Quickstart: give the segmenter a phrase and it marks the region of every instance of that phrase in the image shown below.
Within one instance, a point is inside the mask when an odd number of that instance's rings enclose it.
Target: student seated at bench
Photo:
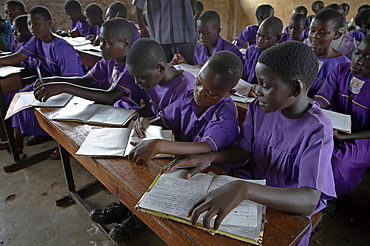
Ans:
[[[294,41],[288,41],[270,48],[262,53],[256,66],[256,72],[259,86],[257,92],[258,98],[249,105],[248,112],[238,139],[238,145],[222,151],[193,155],[174,161],[164,168],[162,172],[168,172],[181,165],[217,164],[226,166],[233,163],[244,163],[233,171],[234,176],[247,179],[266,179],[266,186],[240,181],[235,181],[224,185],[208,194],[196,202],[188,213],[194,226],[201,213],[205,212],[203,224],[206,228],[218,229],[225,216],[243,200],[250,200],[285,212],[310,216],[324,208],[327,200],[335,197],[335,188],[330,154],[333,149],[332,126],[331,121],[316,103],[311,104],[307,96],[307,92],[317,73],[318,65],[315,55],[309,47],[300,42]],[[299,245],[308,245],[311,230],[300,240]],[[206,167],[190,169],[187,174],[187,179]],[[210,219],[216,216],[214,225],[210,225]]]
[[[232,52],[238,56],[243,61],[242,55],[237,47],[227,40],[223,39],[219,34],[221,30],[220,24],[220,17],[217,12],[213,11],[207,11],[203,14],[202,14],[197,22],[197,30],[200,43],[195,46],[194,55],[194,65],[197,67],[202,67],[207,60],[214,54],[222,50],[227,50]],[[185,59],[181,54],[175,54],[173,59],[171,62],[172,64],[189,63]]]
[[[193,90],[188,90],[179,98],[157,114],[161,119],[156,122],[165,129],[169,129],[175,131],[176,141],[158,140],[151,140],[143,141],[134,148],[129,155],[129,159],[138,163],[144,163],[154,158],[156,154],[163,153],[178,155],[182,155],[204,153],[212,151],[217,151],[229,146],[233,143],[238,133],[238,123],[236,107],[233,101],[230,97],[234,92],[234,88],[242,75],[243,67],[242,63],[236,55],[228,51],[221,51],[211,56],[197,75]],[[148,118],[141,117],[135,123],[135,128],[140,137],[145,137],[144,132],[147,127]]]
[[[19,49],[16,53],[6,56],[0,58],[0,66],[5,65],[16,65],[30,57],[37,58],[40,62],[40,69],[42,73],[57,76],[83,76],[81,60],[72,46],[64,40],[51,32],[52,18],[49,10],[44,7],[36,6],[31,9],[28,14],[28,26],[33,36],[28,43]],[[19,152],[23,152],[23,135],[33,135],[25,141],[27,145],[33,145],[44,141],[48,135],[38,124],[32,109],[25,109],[12,117],[15,137],[17,143]],[[20,91],[33,91],[33,83],[25,87]],[[8,148],[7,144],[1,144],[1,149]]]
[[[73,37],[84,36],[84,37],[93,33],[93,29],[86,20],[86,16],[83,14],[80,2],[76,0],[67,0],[64,5],[64,12],[68,15],[72,22],[72,30],[67,33],[57,33],[58,35],[67,36]]]

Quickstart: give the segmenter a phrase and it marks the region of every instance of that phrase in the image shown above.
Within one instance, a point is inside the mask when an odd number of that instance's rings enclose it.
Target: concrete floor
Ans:
[[[13,173],[5,173],[2,167],[12,162],[10,155],[6,150],[1,150],[0,155],[0,245],[13,246],[25,245],[30,246],[38,245],[69,246],[79,245],[109,246],[115,245],[88,217],[87,213],[78,205],[74,204],[67,207],[59,207],[55,206],[55,200],[66,194],[66,188],[60,161],[47,160]],[[367,172],[366,176],[356,191],[349,194],[341,203],[341,211],[319,231],[312,239],[310,246],[324,245],[328,246],[347,245],[370,245],[370,172]],[[148,229],[125,245],[140,245],[159,246],[166,245],[153,233]],[[103,208],[111,202],[117,200],[105,189],[86,199],[92,207]],[[73,159],[72,166],[77,187],[92,181],[95,178]],[[57,144],[52,141],[33,147],[25,147],[25,152],[29,155]]]

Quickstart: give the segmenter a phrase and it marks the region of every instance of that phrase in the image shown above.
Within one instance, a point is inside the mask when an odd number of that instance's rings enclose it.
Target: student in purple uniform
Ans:
[[[308,97],[313,98],[324,82],[327,77],[331,72],[334,66],[340,63],[347,62],[350,60],[341,54],[340,52],[331,47],[331,43],[335,36],[338,35],[338,31],[343,22],[343,18],[339,13],[332,9],[323,9],[315,16],[311,24],[309,34],[309,41],[308,45],[311,46],[317,57],[319,64],[319,71],[315,80],[308,92]]]
[[[210,219],[216,216],[214,229],[218,228],[225,216],[243,200],[250,200],[285,212],[310,216],[324,208],[327,200],[335,197],[335,188],[329,153],[333,150],[332,125],[329,119],[316,103],[311,104],[307,96],[307,92],[317,73],[318,66],[316,57],[309,47],[300,42],[288,41],[270,48],[263,52],[259,58],[256,68],[259,86],[257,93],[259,98],[250,104],[237,146],[221,151],[195,155],[175,161],[164,167],[163,172],[168,172],[179,166],[186,165],[196,165],[208,163],[215,164],[247,163],[234,171],[236,177],[243,178],[266,179],[266,186],[239,181],[229,183],[209,193],[198,201],[188,213],[194,226],[200,213],[206,212],[203,223],[206,228],[210,228]],[[188,170],[187,179],[204,168],[197,167]],[[308,245],[310,231],[300,240],[299,245]]]
[[[98,62],[84,77],[58,77],[44,78],[42,86],[38,81],[34,93],[36,98],[41,101],[45,101],[52,96],[62,93],[67,93],[95,101],[96,103],[107,104],[128,109],[137,109],[141,99],[146,99],[146,93],[136,85],[134,79],[127,70],[125,61],[127,52],[132,43],[133,37],[133,31],[129,22],[121,18],[117,17],[109,20],[103,23],[99,37],[100,41],[101,52],[103,59]],[[91,87],[91,83],[104,84],[102,87],[108,89],[99,89]]]
[[[168,66],[163,48],[156,41],[145,38],[136,41],[129,50],[126,60],[127,68],[129,72],[135,79],[137,85],[145,90],[150,100],[147,108],[152,111],[141,116],[147,116],[154,115],[168,106],[184,93],[185,91],[193,88],[195,77],[187,71],[177,70],[175,68]],[[147,102],[141,102],[142,105]]]
[[[0,58],[0,66],[5,65],[16,65],[25,60],[30,56],[39,59],[41,72],[56,76],[83,76],[82,65],[80,59],[73,47],[67,42],[51,32],[52,18],[49,10],[44,7],[36,6],[29,11],[28,18],[28,27],[33,36],[26,45],[19,49],[16,53]],[[46,138],[40,138],[37,136],[47,136],[47,133],[40,128],[34,114],[32,109],[27,109],[13,116],[13,124],[15,136],[18,146],[18,150],[22,152],[23,146],[23,135],[32,135],[26,142],[26,144],[31,145],[36,144]],[[21,91],[31,91],[33,85],[25,86]]]
[[[281,37],[279,43],[287,41],[298,41],[303,42],[305,38],[307,38],[308,35],[308,30],[306,26],[306,19],[304,15],[300,14],[295,14],[290,18],[289,25],[286,31],[288,34],[285,38]],[[282,36],[284,34],[284,30],[283,32]]]
[[[369,100],[370,90],[370,34],[362,40],[362,41],[353,54],[350,63],[343,63],[336,66],[333,71],[315,96],[315,100],[319,102],[322,108],[327,108],[337,112],[351,115],[352,125],[352,133],[348,134],[336,132],[334,135],[334,151],[332,157],[332,163],[337,194],[338,196],[351,191],[356,188],[360,181],[364,172],[370,165],[370,104]]]
[[[242,75],[243,67],[242,63],[238,57],[229,51],[220,51],[212,56],[206,63],[200,71],[195,81],[194,90],[185,91],[179,98],[157,114],[161,118],[158,122],[163,128],[173,130],[177,138],[175,142],[164,140],[150,140],[144,141],[137,145],[131,152],[127,158],[137,163],[145,163],[155,157],[156,154],[163,153],[178,155],[197,154],[220,150],[232,145],[238,133],[238,124],[236,107],[233,101],[230,97],[234,92],[234,88]],[[144,130],[146,129],[149,118],[139,118],[135,123],[135,128],[140,137],[144,137]]]
[[[274,16],[274,8],[270,5],[264,4],[266,5],[261,5],[256,9],[256,13],[255,13],[258,23],[258,25],[252,25],[248,26],[234,39],[233,44],[240,48],[244,47],[246,45],[247,41],[248,43],[247,47],[256,44],[256,39],[257,31],[259,27],[264,20],[269,17]]]
[[[325,6],[323,2],[321,1],[316,1],[312,3],[311,7],[312,11],[316,14],[314,15],[311,15],[307,16],[306,21],[306,26],[309,27],[313,19],[317,13],[321,11]]]
[[[84,14],[85,14],[87,23],[91,26],[93,30],[92,34],[88,35],[86,38],[86,39],[95,40],[96,36],[98,36],[100,33],[100,28],[103,23],[104,23],[103,16],[103,11],[99,5],[92,3],[93,4],[89,4],[85,9]]]
[[[300,14],[304,16],[305,20],[306,20],[307,15],[307,11],[306,7],[302,6],[299,6],[295,8],[292,13],[292,18],[295,15]],[[283,28],[283,32],[281,33],[285,33],[289,34],[289,26],[287,26]],[[288,41],[287,39],[286,41]]]
[[[354,38],[359,42],[363,39],[370,33],[370,9],[366,9],[361,11],[356,15],[355,22],[357,26],[359,26],[360,29],[359,30],[355,30],[349,33],[348,35]]]
[[[4,12],[6,20],[10,23],[13,23],[14,19],[19,16],[22,15],[27,14],[27,12],[26,7],[22,1],[16,0],[9,0],[5,2],[4,8]]]
[[[89,35],[93,33],[92,27],[88,24],[86,20],[86,16],[82,13],[81,3],[77,0],[67,0],[64,4],[64,10],[67,15],[68,15],[72,22],[72,29],[73,30],[69,31],[69,36],[72,37],[85,36]]]
[[[232,52],[238,56],[243,61],[242,55],[238,48],[230,42],[228,40],[224,40],[219,34],[221,30],[221,24],[220,17],[217,12],[213,11],[207,11],[203,14],[202,14],[197,22],[197,31],[200,43],[195,46],[194,55],[194,65],[199,68],[203,66],[208,59],[214,54],[222,50],[227,50]],[[175,54],[173,60],[170,62],[173,64],[188,63],[185,59],[181,54]]]
[[[257,41],[256,45],[252,45],[247,49],[246,56],[244,60],[244,71],[243,76],[247,82],[253,84],[257,84],[257,81],[255,71],[255,66],[260,55],[260,54],[268,48],[278,43],[281,37],[281,33],[283,26],[282,21],[278,18],[273,16],[266,19],[262,22],[257,32],[256,41]]]
[[[112,18],[116,17],[120,17],[126,19],[127,14],[127,10],[124,4],[120,2],[117,1],[117,2],[112,3],[108,8],[106,12],[106,21],[107,21]],[[140,38],[140,35],[138,29],[135,24],[131,21],[127,20],[132,26],[134,32],[133,41],[134,42]]]

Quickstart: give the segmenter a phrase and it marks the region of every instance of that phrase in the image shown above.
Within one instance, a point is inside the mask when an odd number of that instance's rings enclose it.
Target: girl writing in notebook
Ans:
[[[229,183],[211,192],[206,196],[198,201],[188,213],[194,225],[200,214],[206,211],[203,224],[206,228],[210,228],[210,218],[217,216],[213,226],[216,230],[225,216],[243,200],[247,199],[287,212],[309,216],[325,207],[327,199],[335,197],[334,182],[329,153],[333,151],[332,126],[330,121],[317,103],[311,104],[306,94],[317,73],[318,66],[316,56],[309,47],[300,42],[288,41],[270,48],[262,53],[256,66],[256,73],[259,86],[257,90],[257,99],[250,104],[237,146],[221,151],[189,156],[182,159],[177,159],[164,168],[162,172],[167,172],[184,165],[193,165],[197,166],[188,172],[187,179],[203,168],[198,165],[210,163],[217,164],[246,163],[233,171],[236,177],[243,178],[266,179],[266,186],[237,181]],[[308,245],[309,233],[301,241],[302,245]]]

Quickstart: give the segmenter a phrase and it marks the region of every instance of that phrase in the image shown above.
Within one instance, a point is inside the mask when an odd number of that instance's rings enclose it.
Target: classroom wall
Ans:
[[[271,4],[275,9],[275,16],[279,17],[284,22],[284,26],[288,25],[289,20],[292,12],[295,7],[301,5],[305,6],[309,10],[309,14],[313,14],[311,9],[311,5],[314,0],[268,0],[264,1],[258,0],[201,0],[204,5],[204,10],[215,10],[220,14],[222,23],[222,30],[221,35],[225,38],[231,40],[243,30],[247,25],[256,24],[255,9],[261,4]],[[64,0],[23,0],[29,10],[34,5],[42,5],[48,7],[60,29],[65,30],[70,30],[70,21],[64,12],[63,7]],[[338,3],[346,2],[351,5],[350,11],[347,17],[348,20],[356,15],[358,7],[364,4],[368,4],[368,1],[362,0],[343,0]],[[89,4],[97,1],[105,13],[107,8],[114,0],[80,0],[83,9]],[[128,15],[127,19],[131,20],[135,20],[134,9],[131,4],[132,0],[121,0],[126,6],[128,11]],[[0,0],[0,13],[4,15],[3,5],[6,0]],[[326,6],[334,1],[323,0]]]

